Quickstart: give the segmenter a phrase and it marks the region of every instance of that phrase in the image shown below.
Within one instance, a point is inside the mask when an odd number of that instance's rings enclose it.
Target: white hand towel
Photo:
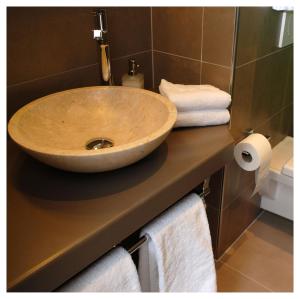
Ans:
[[[174,127],[183,127],[198,126],[202,126],[219,125],[228,123],[230,119],[230,115],[228,110],[227,109],[224,109],[220,110],[204,110],[185,112],[180,112],[177,114],[177,118]]]
[[[172,90],[182,92],[186,92],[204,90],[220,90],[220,89],[212,85],[207,84],[197,85],[176,84],[170,82],[164,79],[161,79],[160,87],[164,90],[164,89],[168,90]]]
[[[63,292],[140,292],[141,290],[138,276],[136,268],[130,255],[126,250],[121,247],[118,247],[113,249],[106,255],[95,262],[61,287],[58,291]]]
[[[141,235],[147,234],[149,240],[140,248],[139,265],[139,274],[141,283],[142,291],[163,292],[212,292],[216,291],[216,275],[209,228],[205,208],[201,198],[195,194],[191,194],[169,209],[153,221],[142,230]]]
[[[205,109],[224,109],[228,107],[231,101],[231,95],[213,86],[209,85],[189,85],[173,84],[163,79],[162,78],[159,88],[160,93],[167,98],[173,102],[176,106],[178,111],[187,111]]]

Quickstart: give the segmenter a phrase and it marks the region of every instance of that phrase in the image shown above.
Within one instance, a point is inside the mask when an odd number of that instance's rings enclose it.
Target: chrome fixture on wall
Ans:
[[[105,84],[109,85],[113,85],[113,81],[112,78],[110,60],[109,51],[109,47],[108,43],[105,39],[105,34],[107,33],[106,24],[106,19],[105,10],[100,10],[96,12],[97,21],[99,28],[100,29],[97,29],[93,30],[93,38],[99,42],[101,54],[101,74],[102,80]]]
[[[255,129],[249,128],[248,128],[244,130],[243,133],[244,135],[248,136],[255,133],[258,133],[253,130]],[[268,141],[272,140],[271,139],[271,136],[269,135],[267,135],[263,134]]]
[[[205,208],[207,208],[205,200],[206,196],[208,196],[210,193],[211,192],[209,184],[210,182],[210,177],[209,177],[205,179],[204,179],[203,183],[196,187],[192,192],[193,192],[199,195],[199,196],[202,200]],[[134,243],[134,244],[129,247],[125,247],[129,253],[130,254],[132,254],[138,250],[144,243],[148,241],[148,236],[146,235],[142,236]]]

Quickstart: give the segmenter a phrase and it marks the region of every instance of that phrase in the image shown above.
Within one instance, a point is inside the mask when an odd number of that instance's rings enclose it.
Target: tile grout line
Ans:
[[[285,105],[278,110],[278,111],[273,114],[268,118],[264,121],[252,129],[254,130],[254,131],[258,129],[264,125],[268,122],[273,118],[277,116],[287,108],[292,105],[294,104],[292,103],[288,103],[290,104]]]
[[[228,251],[236,244],[249,228],[263,215],[265,211],[263,209],[254,220],[245,228],[236,240],[232,243],[231,244],[227,249],[216,261],[218,262],[222,261],[221,260]]]
[[[204,12],[205,8],[203,6],[202,11],[202,21],[201,36],[201,56],[200,71],[200,85],[202,82],[202,67],[203,63],[202,65],[203,55],[203,35],[204,29],[203,31],[204,23]]]
[[[190,57],[180,55],[172,53],[159,50],[157,50],[153,49],[154,52],[160,53],[168,55],[177,57],[182,58],[193,61],[200,62],[201,62],[201,60],[192,58]]]
[[[153,43],[154,45],[153,34],[153,9],[154,8],[150,7],[150,13],[151,21],[150,19],[151,31],[151,55],[152,71],[152,88],[154,92],[154,85],[155,85],[154,81],[155,77],[153,76],[155,76],[154,63],[154,48]]]
[[[253,128],[254,132],[255,132],[266,124],[272,120],[272,118],[276,117],[286,109],[290,107],[291,106],[293,106],[293,102],[288,104],[287,104],[283,106],[276,112],[269,117],[258,125],[254,127]],[[240,140],[245,138],[244,137],[240,137],[238,141],[242,141]],[[230,204],[230,203],[225,207],[226,209]],[[233,113],[233,110],[231,110],[231,113]],[[272,140],[272,135],[271,138]]]
[[[264,285],[252,278],[248,276],[244,273],[226,263],[221,260],[224,256],[234,245],[234,244],[238,242],[248,229],[254,225],[255,223],[265,212],[263,209],[259,214],[245,229],[240,235],[230,246],[216,261],[221,263],[223,264],[230,269],[238,273],[242,276],[252,281],[261,286],[267,290],[271,292],[273,292],[274,291],[270,289]]]
[[[227,69],[231,69],[231,67],[230,66],[226,66],[210,62],[206,61],[202,61],[198,59],[196,59],[189,57],[176,54],[172,53],[159,50],[153,50],[154,52],[161,53],[163,54],[172,56],[181,58],[201,63],[201,62],[212,65],[220,67]]]
[[[87,68],[98,65],[100,63],[94,63],[92,64],[91,64],[75,68],[70,69],[62,72],[56,73],[54,73],[50,75],[38,77],[33,79],[27,80],[17,83],[12,84],[7,86],[7,88],[15,87],[21,85],[34,82],[36,81],[45,79],[57,76],[63,74],[64,74],[75,71]]]
[[[236,69],[238,69],[242,67],[252,63],[263,59],[272,55],[276,54],[285,50],[286,50],[287,47],[284,47],[284,48],[273,51],[267,54],[252,60],[240,65],[236,66]]]
[[[231,63],[231,73],[229,85],[229,90],[232,97],[233,95],[233,91],[234,77],[235,73],[234,71],[236,63],[237,45],[238,26],[239,22],[239,9],[237,6],[235,9],[235,16],[233,32],[233,38],[232,47],[231,52],[232,50]],[[230,122],[230,129],[231,127],[231,120]]]
[[[140,52],[131,53],[126,55],[111,59],[111,61],[116,61],[126,58],[128,58],[134,55],[138,55],[143,54],[149,52],[151,52],[151,49],[146,49],[148,50],[138,51]]]
[[[214,63],[202,60],[202,63],[204,63],[216,66],[221,67],[225,69],[231,70],[231,66],[227,66]]]
[[[235,268],[231,266],[225,262],[220,261],[220,263],[221,263],[231,270],[238,273],[238,274],[251,281],[262,287],[267,290],[271,292],[273,292],[273,290],[262,284],[256,280],[250,277],[244,273]]]

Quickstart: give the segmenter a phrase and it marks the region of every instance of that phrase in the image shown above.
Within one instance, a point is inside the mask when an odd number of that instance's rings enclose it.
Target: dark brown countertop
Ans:
[[[93,174],[79,174],[66,172],[52,168],[36,161],[24,153],[9,139],[8,144],[7,192],[8,198],[7,209],[8,221],[7,240],[8,264],[8,291],[51,291],[109,250],[170,206],[202,182],[205,177],[209,176],[226,164],[233,156],[233,140],[226,126],[217,126],[204,128],[182,129],[173,131],[164,143],[149,156],[138,162],[125,168],[105,173]]]

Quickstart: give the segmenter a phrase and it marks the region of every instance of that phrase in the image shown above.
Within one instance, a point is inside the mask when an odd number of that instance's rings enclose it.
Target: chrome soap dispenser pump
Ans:
[[[109,85],[113,85],[111,70],[109,51],[109,46],[107,42],[105,40],[104,36],[107,32],[106,28],[105,11],[101,10],[96,12],[96,13],[99,29],[93,30],[93,33],[94,39],[98,41],[100,46],[101,54],[101,74],[102,80],[105,84]]]
[[[144,88],[144,75],[140,73],[137,72],[137,69],[141,66],[136,63],[135,59],[129,59],[128,62],[128,73],[123,75],[122,78],[122,85],[124,86],[138,88]]]

